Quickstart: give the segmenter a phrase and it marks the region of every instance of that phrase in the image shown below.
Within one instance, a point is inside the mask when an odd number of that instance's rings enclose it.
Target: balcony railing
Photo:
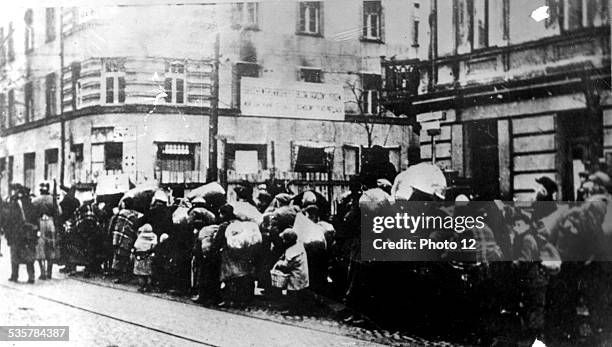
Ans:
[[[610,56],[610,26],[591,28],[579,31],[519,44],[500,47],[493,47],[466,54],[440,57],[432,61],[404,60],[382,60],[384,86],[382,95],[385,104],[404,103],[427,99],[448,91],[462,89],[468,92],[472,88],[489,85],[499,85],[508,90],[512,84],[530,83],[534,80],[541,79],[546,81],[566,79],[569,73],[587,70],[605,70],[609,76]]]

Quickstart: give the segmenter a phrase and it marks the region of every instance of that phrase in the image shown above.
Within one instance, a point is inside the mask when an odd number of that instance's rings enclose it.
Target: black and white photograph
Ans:
[[[0,346],[389,346],[612,347],[612,116],[610,0],[3,0],[0,4]]]

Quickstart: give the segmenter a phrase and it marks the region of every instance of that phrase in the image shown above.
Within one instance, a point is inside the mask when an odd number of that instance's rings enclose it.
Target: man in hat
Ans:
[[[11,275],[8,281],[17,282],[19,275],[19,264],[26,264],[28,276],[28,283],[35,283],[34,272],[34,263],[36,252],[37,234],[37,228],[30,222],[33,221],[31,203],[29,199],[29,193],[28,189],[18,184],[11,186],[12,194],[9,204],[6,221],[7,242],[10,248],[11,262]]]

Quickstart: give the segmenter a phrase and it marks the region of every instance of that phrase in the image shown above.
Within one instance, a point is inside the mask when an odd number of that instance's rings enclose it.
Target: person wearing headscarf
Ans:
[[[216,217],[209,211],[200,207],[191,210],[189,213],[190,224],[194,227],[195,240],[192,252],[194,260],[193,262],[195,278],[195,284],[194,286],[197,290],[197,294],[192,300],[202,304],[218,303],[219,295],[220,284],[219,280],[220,260],[220,249],[219,245],[215,243],[216,236],[219,226],[214,224]]]
[[[80,201],[75,196],[76,188],[73,186],[69,188],[64,187],[62,188],[66,193],[59,205],[61,212],[59,216],[59,223],[60,261],[64,264],[64,268],[60,269],[60,273],[69,273],[74,271],[76,266],[71,260],[71,244],[74,242],[70,239],[74,236],[69,233],[71,228],[70,221],[73,216],[80,205]]]
[[[133,274],[138,276],[140,285],[139,292],[147,292],[150,290],[152,270],[152,260],[154,256],[155,249],[158,243],[157,235],[153,233],[153,229],[150,224],[145,224],[138,229],[138,235],[133,248],[134,261]]]
[[[133,199],[129,197],[123,199],[120,205],[120,209],[112,226],[112,230],[113,240],[112,244],[114,250],[112,268],[117,276],[115,283],[122,283],[127,281],[130,262],[130,253],[136,239],[136,233],[139,223],[139,214],[133,208]]]
[[[33,214],[38,220],[38,227],[40,234],[36,250],[36,255],[40,268],[40,275],[39,279],[44,280],[51,279],[53,264],[55,260],[59,257],[59,244],[55,225],[59,212],[55,199],[50,193],[50,187],[48,182],[44,182],[40,184],[40,196],[36,197],[32,202]]]
[[[79,249],[79,263],[85,265],[85,277],[89,276],[93,273],[98,273],[101,269],[101,264],[105,261],[104,240],[104,233],[96,209],[93,195],[88,195],[84,200],[82,206],[77,209],[73,220],[75,237],[80,240]]]
[[[307,254],[302,242],[298,240],[297,233],[291,228],[287,228],[279,235],[283,243],[285,249],[282,255],[274,267],[280,271],[288,275],[287,294],[289,301],[289,310],[284,313],[299,312],[303,305],[304,292],[309,286],[309,271]]]

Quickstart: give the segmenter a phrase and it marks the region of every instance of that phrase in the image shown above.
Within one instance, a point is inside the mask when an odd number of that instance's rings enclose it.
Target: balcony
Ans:
[[[591,28],[525,43],[500,47],[492,47],[466,54],[440,57],[432,61],[404,60],[382,60],[384,86],[382,95],[385,104],[392,109],[408,110],[414,114],[440,109],[454,107],[459,97],[464,105],[471,103],[480,104],[557,94],[562,94],[582,89],[581,85],[586,75],[605,89],[610,78],[610,27]]]

